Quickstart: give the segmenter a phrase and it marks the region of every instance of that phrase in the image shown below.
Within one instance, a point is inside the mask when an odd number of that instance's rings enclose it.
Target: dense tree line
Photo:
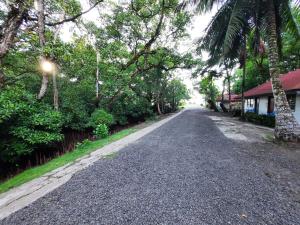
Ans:
[[[176,49],[176,43],[187,36],[186,27],[191,21],[188,12],[178,10],[178,0],[163,0],[159,1],[141,0],[132,1],[127,5],[121,5],[99,1],[91,1],[89,9],[83,11],[79,1],[75,0],[62,1],[32,0],[1,1],[0,54],[1,63],[0,92],[0,164],[14,166],[27,157],[37,155],[41,149],[50,149],[64,139],[65,132],[72,130],[90,132],[94,131],[101,136],[107,132],[105,126],[122,125],[141,120],[152,115],[176,111],[183,100],[188,98],[188,92],[184,84],[178,79],[174,79],[174,71],[179,68],[190,68],[194,63],[191,54],[180,54]],[[65,23],[72,23],[77,31],[70,42],[61,41],[60,31]],[[106,7],[107,11],[99,10],[99,22],[85,22],[81,16],[98,7]],[[42,62],[47,64],[51,71],[44,70]]]

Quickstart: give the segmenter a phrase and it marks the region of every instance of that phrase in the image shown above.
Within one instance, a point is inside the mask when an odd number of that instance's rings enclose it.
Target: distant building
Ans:
[[[260,114],[276,115],[275,114],[274,99],[272,90],[272,86],[270,81],[265,83],[247,91],[244,93],[245,99],[245,112],[254,112]],[[284,90],[287,96],[288,101],[291,109],[293,111],[294,115],[300,124],[300,69],[298,69],[285,74],[281,75],[280,79]]]
[[[217,107],[220,107],[220,104],[223,103],[226,109],[229,110],[230,106],[229,108],[229,94],[224,94],[223,101],[222,99],[222,95],[218,96],[216,100],[216,103]],[[230,98],[231,96],[230,100],[231,104],[232,107],[230,108],[236,108],[236,104],[237,106],[240,102],[240,100],[239,95],[232,93],[231,92]]]

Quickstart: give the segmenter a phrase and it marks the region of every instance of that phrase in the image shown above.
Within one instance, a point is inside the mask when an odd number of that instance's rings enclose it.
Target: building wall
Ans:
[[[244,110],[245,112],[254,110],[254,103],[253,106],[247,105],[247,99],[245,99],[244,108]]]
[[[294,115],[296,118],[299,124],[300,122],[300,95],[299,93],[296,97],[296,105]]]
[[[267,114],[268,112],[268,97],[266,96],[262,96],[264,97],[260,97],[259,100],[259,110],[258,114]]]
[[[259,98],[259,114],[267,114],[268,112],[268,97],[266,96],[264,96]],[[294,114],[295,117],[299,124],[300,122],[300,95],[299,93],[296,97],[296,106]],[[254,110],[254,107],[247,106],[246,100],[245,102],[245,112],[247,112],[249,110]]]

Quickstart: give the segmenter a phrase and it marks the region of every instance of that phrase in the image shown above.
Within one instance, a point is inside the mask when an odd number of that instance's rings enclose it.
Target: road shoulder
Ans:
[[[18,187],[12,189],[4,193],[0,194],[0,220],[21,209],[25,207],[62,185],[66,183],[75,173],[84,169],[92,165],[97,161],[102,158],[118,151],[132,143],[173,119],[182,113],[183,111],[177,113],[143,128],[119,140],[105,146],[101,148],[62,167],[56,169],[44,175],[29,182],[25,183]]]

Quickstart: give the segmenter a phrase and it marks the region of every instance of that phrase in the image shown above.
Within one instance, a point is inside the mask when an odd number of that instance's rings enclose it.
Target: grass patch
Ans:
[[[28,169],[15,176],[0,184],[0,194],[12,188],[20,185],[33,179],[41,176],[48,172],[74,161],[79,158],[92,152],[108,144],[118,140],[136,131],[137,130],[133,128],[129,128],[116,133],[106,138],[100,140],[92,141],[85,141],[77,146],[74,150],[56,158],[55,158],[48,162],[42,165]],[[114,155],[110,157],[114,157]]]

